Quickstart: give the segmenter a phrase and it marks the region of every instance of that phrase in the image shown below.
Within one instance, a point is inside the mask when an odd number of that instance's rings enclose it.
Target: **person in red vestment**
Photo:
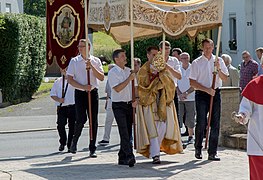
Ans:
[[[244,125],[248,123],[247,147],[247,153],[249,158],[250,180],[263,180],[263,140],[262,136],[263,130],[263,74],[249,82],[245,88],[242,93],[243,98],[240,104],[239,113],[235,117],[237,122]]]

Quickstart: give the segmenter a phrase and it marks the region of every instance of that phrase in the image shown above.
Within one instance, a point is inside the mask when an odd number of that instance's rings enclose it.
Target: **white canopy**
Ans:
[[[221,25],[223,12],[223,0],[194,0],[180,3],[176,3],[154,0],[133,0],[134,39],[158,36],[164,32],[169,36],[176,37],[187,34],[191,37],[193,37],[200,31],[211,29]],[[115,40],[121,44],[130,42],[130,0],[89,0],[89,5],[88,14],[89,12],[88,21],[89,27],[99,31],[105,31],[111,34]]]

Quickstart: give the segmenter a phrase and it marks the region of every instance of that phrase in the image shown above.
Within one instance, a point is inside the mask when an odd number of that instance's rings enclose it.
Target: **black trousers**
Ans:
[[[179,105],[178,100],[177,91],[175,91],[174,102],[176,110],[177,116],[178,121],[180,129],[182,126],[182,125],[179,120]]]
[[[74,133],[74,128],[76,120],[75,105],[68,105],[70,106],[66,106],[58,107],[57,114],[57,128],[59,135],[60,139],[59,140],[60,144],[65,146],[67,143],[67,147],[70,148],[72,140]],[[67,136],[65,127],[67,123],[69,128],[68,133],[68,138]]]
[[[209,111],[210,103],[210,95],[202,91],[197,90],[195,95],[197,119],[195,120],[197,121],[195,131],[195,149],[201,150],[202,149],[202,145],[204,134],[205,129],[207,125],[207,116]],[[215,155],[217,152],[218,141],[220,124],[221,105],[221,101],[220,90],[216,88],[216,92],[213,101],[213,105],[211,121],[210,127],[211,127],[209,139],[208,154],[211,155]]]
[[[85,123],[87,122],[87,114],[89,118],[90,116],[89,112],[88,97],[88,93],[84,91],[81,91],[76,89],[75,92],[75,97],[76,115],[76,119],[75,130],[73,139],[73,143],[76,145],[80,136]],[[92,124],[92,130],[93,140],[90,140],[89,148],[90,152],[94,152],[96,149],[96,143],[98,124],[98,105],[99,101],[98,92],[98,88],[97,90],[96,88],[91,91],[91,98]]]
[[[112,102],[112,107],[113,111],[118,127],[120,138],[120,149],[118,154],[119,158],[119,161],[124,161],[134,158],[133,150],[132,149],[132,145],[130,142],[132,135],[132,106],[131,102]]]

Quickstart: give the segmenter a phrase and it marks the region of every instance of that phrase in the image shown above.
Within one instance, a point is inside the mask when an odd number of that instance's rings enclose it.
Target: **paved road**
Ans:
[[[113,127],[112,132],[111,145],[104,147],[98,145],[98,158],[94,159],[88,158],[88,129],[84,129],[83,135],[81,136],[77,154],[61,153],[57,151],[58,145],[58,136],[55,130],[56,124],[56,118],[54,105],[50,98],[46,96],[18,105],[0,109],[0,180],[11,179],[19,180],[38,179],[64,180],[81,179],[172,179],[181,179],[220,180],[243,180],[248,179],[248,165],[246,152],[242,151],[224,148],[219,148],[218,154],[221,158],[221,162],[212,162],[207,160],[207,153],[203,150],[204,160],[196,160],[194,157],[194,149],[192,144],[182,154],[170,155],[161,155],[162,165],[151,165],[151,159],[147,159],[136,153],[137,164],[132,168],[117,165],[117,154],[119,146],[119,140],[117,126]],[[103,97],[100,102],[99,124],[102,126],[99,128],[98,141],[103,137],[103,127],[105,115]],[[106,83],[102,83],[100,90],[100,97],[104,96],[103,91]]]

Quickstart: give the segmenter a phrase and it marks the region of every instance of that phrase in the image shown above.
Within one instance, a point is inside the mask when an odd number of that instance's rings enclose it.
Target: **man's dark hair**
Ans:
[[[214,43],[212,39],[207,38],[203,40],[202,43],[202,48],[204,45],[204,43],[211,43],[209,44],[214,45]]]
[[[146,49],[148,55],[150,52],[152,51],[150,50],[155,50],[159,51],[159,48],[156,46],[151,46]]]
[[[127,52],[123,49],[117,49],[113,52],[112,57],[114,62],[115,62],[115,58],[119,58],[118,57],[121,52],[125,52],[123,53]]]
[[[183,51],[179,48],[174,48],[173,47],[172,52],[175,52],[176,51],[179,56],[182,52]]]

